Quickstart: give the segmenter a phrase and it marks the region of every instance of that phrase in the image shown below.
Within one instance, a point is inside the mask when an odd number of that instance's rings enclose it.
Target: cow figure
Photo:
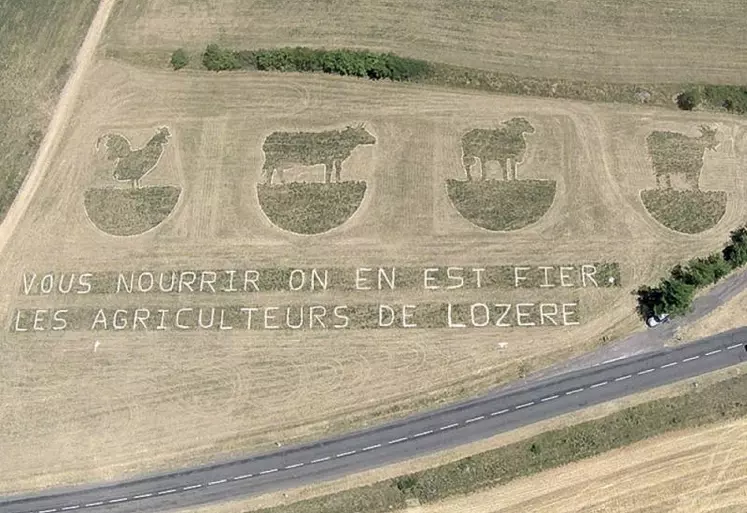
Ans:
[[[656,177],[657,187],[672,189],[671,175],[680,175],[688,187],[693,190],[699,190],[699,179],[703,164],[703,157],[706,149],[715,150],[718,145],[716,138],[717,130],[706,126],[700,126],[700,137],[691,137],[677,132],[655,131],[648,135],[647,144]]]
[[[524,118],[513,118],[503,123],[503,127],[494,130],[486,129],[474,129],[467,132],[462,139],[463,156],[462,161],[468,181],[473,179],[471,171],[472,165],[478,163],[481,170],[480,179],[486,180],[485,162],[497,162],[504,171],[505,180],[517,179],[517,163],[523,160],[526,149],[526,143],[524,137],[525,133],[535,133],[534,127]]]
[[[272,184],[273,178],[276,172],[281,183],[285,183],[283,176],[283,170],[299,165],[310,166],[322,164],[324,168],[324,183],[340,182],[342,164],[351,154],[358,145],[371,145],[376,143],[375,137],[366,130],[363,124],[353,127],[349,126],[342,130],[336,130],[320,132],[274,132],[267,137],[263,145],[265,160],[263,167],[263,179],[266,184]]]

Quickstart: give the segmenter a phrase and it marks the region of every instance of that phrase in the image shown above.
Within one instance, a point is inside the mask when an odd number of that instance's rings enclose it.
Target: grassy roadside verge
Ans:
[[[263,513],[347,513],[351,511],[382,512],[406,508],[408,499],[417,498],[421,504],[436,502],[456,495],[473,492],[592,456],[655,436],[680,429],[694,428],[738,418],[747,415],[747,376],[743,375],[699,389],[695,389],[677,397],[661,399],[635,406],[601,418],[561,429],[546,432],[522,441],[437,467],[383,481],[367,486],[276,507],[257,510]]]

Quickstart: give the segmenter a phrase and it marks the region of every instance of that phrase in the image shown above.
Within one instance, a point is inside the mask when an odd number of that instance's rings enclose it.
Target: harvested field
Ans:
[[[201,52],[210,41],[241,49],[296,45],[364,48],[377,51],[393,51],[403,56],[430,59],[435,55],[445,62],[467,66],[494,69],[529,76],[538,75],[570,79],[597,79],[616,82],[695,82],[742,83],[747,82],[747,50],[741,21],[747,17],[747,6],[738,0],[720,0],[713,2],[640,0],[617,3],[589,0],[554,2],[545,0],[482,2],[469,2],[406,0],[394,3],[383,0],[369,0],[353,4],[340,0],[303,3],[288,0],[276,1],[210,0],[196,4],[190,0],[155,0],[145,4],[128,0],[121,4],[111,29],[107,48],[168,67],[171,52],[186,44],[193,53]]]
[[[648,511],[702,513],[719,511],[737,513],[747,508],[747,498],[743,490],[747,482],[747,418],[723,424],[675,433],[632,445],[589,460],[569,465],[483,492],[450,500],[421,508],[422,513],[444,513],[457,511],[475,513],[515,513],[532,512],[573,513],[585,511],[603,511],[613,513],[644,512]]]
[[[686,130],[697,123],[719,123],[720,132],[731,138],[742,128],[737,118],[713,114],[672,112],[438,90],[420,86],[368,82],[334,77],[239,73],[227,76],[190,71],[158,73],[103,59],[92,72],[55,163],[55,169],[41,185],[5,254],[0,279],[6,326],[11,326],[14,309],[173,309],[217,306],[385,303],[389,304],[580,303],[580,325],[489,327],[482,329],[312,330],[142,331],[132,330],[7,332],[0,341],[2,421],[0,488],[16,492],[56,484],[108,479],[214,459],[335,432],[463,397],[517,377],[521,373],[600,344],[602,337],[640,326],[629,287],[652,279],[673,263],[717,248],[746,216],[744,175],[737,172],[742,150],[728,145],[704,160],[703,188],[734,191],[721,223],[698,237],[686,237],[655,224],[640,203],[639,190],[656,186],[644,139],[654,129]],[[448,289],[448,280],[437,289],[403,287],[363,290],[267,291],[227,294],[195,291],[195,277],[183,293],[150,292],[25,294],[23,273],[113,273],[138,270],[371,268],[392,267],[548,266],[558,287],[539,288],[534,277],[523,286]],[[367,183],[361,211],[337,229],[313,238],[280,231],[265,219],[255,193],[262,180],[263,142],[273,132],[319,132],[364,121],[377,142],[354,151],[344,164],[345,180]],[[556,184],[554,204],[540,220],[520,231],[492,234],[469,223],[451,206],[444,183],[463,178],[461,139],[472,128],[496,127],[513,117],[525,117],[535,129],[520,168],[522,180],[553,180]],[[85,191],[111,181],[111,162],[103,162],[94,145],[103,134],[118,133],[141,149],[159,126],[168,126],[172,136],[155,170],[141,186],[181,186],[183,195],[167,222],[141,236],[112,239],[86,220]],[[595,262],[618,265],[622,286],[582,286],[581,266]],[[572,286],[563,286],[562,266],[573,267]]]
[[[63,0],[26,0],[22,2],[5,1],[0,4],[0,87],[2,94],[0,101],[0,220],[4,217],[28,172],[44,135],[59,94],[68,78],[72,63],[98,5],[98,0],[85,0],[74,2]]]

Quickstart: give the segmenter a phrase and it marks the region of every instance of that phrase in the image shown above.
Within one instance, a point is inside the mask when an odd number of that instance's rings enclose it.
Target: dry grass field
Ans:
[[[557,498],[564,512],[600,512],[627,513],[627,509],[619,508],[614,500],[604,501],[605,494],[619,497],[630,489],[641,490],[647,488],[650,466],[661,464],[656,452],[648,462],[641,457],[640,448],[653,446],[662,441],[669,450],[677,442],[684,447],[691,439],[701,443],[713,433],[733,433],[728,440],[739,440],[745,429],[743,421],[677,431],[575,463],[511,481],[464,496],[457,496],[420,507],[414,506],[405,510],[411,513],[426,512],[432,509],[440,511],[491,511],[505,504],[509,511],[534,511],[533,506],[550,511]],[[308,510],[321,511],[325,502],[318,502],[314,499],[346,493],[357,495],[359,500],[364,500],[366,487],[398,477],[449,464],[462,459],[525,441],[548,431],[559,430],[590,421],[601,420],[618,412],[654,401],[677,397],[693,392],[695,382],[702,391],[745,372],[747,364],[739,365],[576,411],[453,449],[370,470],[336,480],[313,484],[224,503],[185,509],[182,513],[232,513],[271,509],[278,513]],[[595,469],[603,468],[610,474],[622,455],[632,454],[636,456],[632,469],[624,464],[619,466],[631,476],[627,479],[616,476],[624,481],[618,489],[604,483],[590,503],[579,502],[576,510],[570,508],[568,498],[574,493],[594,493],[593,484],[586,482],[586,489],[577,487],[578,480],[595,474]],[[723,505],[725,497],[719,494],[723,490],[732,491],[722,466],[717,463],[712,466],[707,486],[700,490],[701,500],[698,505],[708,504],[714,506]],[[681,472],[674,475],[668,484],[674,490],[692,475]],[[686,500],[679,511],[683,513],[703,513],[697,509],[689,509],[690,501]],[[730,461],[716,460],[728,465],[737,465],[739,456],[735,455]],[[713,440],[711,447],[721,450],[721,441]],[[329,506],[335,507],[345,501],[328,501]],[[660,475],[654,490],[662,485]],[[655,508],[648,509],[642,511],[660,511]],[[633,500],[622,504],[628,507]],[[641,501],[651,501],[648,496]]]
[[[76,308],[266,304],[383,302],[580,301],[581,326],[460,330],[229,331],[6,332],[0,341],[2,422],[0,490],[20,491],[58,484],[107,479],[208,460],[327,434],[472,394],[599,344],[602,337],[638,327],[630,286],[652,279],[673,262],[717,248],[745,218],[744,141],[745,127],[734,117],[499,96],[308,75],[175,73],[149,70],[105,60],[96,65],[86,82],[78,108],[51,170],[6,250],[0,277],[0,298],[10,327],[14,308]],[[623,288],[520,289],[354,292],[193,295],[189,294],[24,296],[22,273],[283,267],[327,267],[459,265],[578,265],[589,262],[618,262]],[[377,137],[376,145],[358,148],[344,164],[347,179],[367,181],[366,198],[351,220],[329,233],[313,237],[288,234],[273,226],[260,211],[255,190],[262,169],[261,141],[278,129],[318,131],[361,122]],[[524,179],[556,180],[556,199],[547,214],[529,228],[508,233],[491,233],[470,224],[453,209],[446,194],[446,179],[462,177],[460,137],[472,127],[493,127],[514,116],[526,117],[535,126],[520,173]],[[644,146],[647,132],[666,129],[695,134],[700,123],[718,124],[722,150],[706,157],[701,186],[730,192],[726,215],[716,227],[697,236],[677,234],[654,222],[640,202],[639,191],[656,183]],[[155,172],[142,178],[142,186],[178,186],[183,191],[173,212],[161,225],[141,236],[120,239],[102,233],[85,217],[84,191],[108,179],[113,166],[95,149],[99,136],[113,131],[127,137],[134,148],[142,148],[158,126],[168,126],[172,135]]]
[[[517,513],[529,511],[540,513],[569,513],[592,512],[629,513],[665,512],[698,513],[738,513],[747,509],[747,418],[725,424],[663,436],[633,445],[590,460],[572,464],[487,491],[412,510],[421,513]]]
[[[739,0],[719,0],[707,3],[696,0],[638,0],[622,2],[591,0],[468,1],[420,0],[347,2],[343,0],[317,0],[300,3],[289,0],[209,0],[198,2],[187,0],[155,0],[147,2],[122,1],[109,37],[109,49],[147,60],[157,59],[167,66],[169,53],[180,46],[200,52],[209,41],[245,48],[298,45],[337,47],[360,47],[374,50],[393,51],[403,55],[523,75],[620,82],[689,82],[744,83],[747,76],[747,44],[744,39],[742,21],[747,15],[747,6]]]
[[[29,169],[46,130],[59,95],[70,74],[72,62],[96,10],[97,0],[85,0],[73,2],[65,0],[24,0],[23,2],[5,1],[0,3],[0,99],[0,218],[4,217]]]

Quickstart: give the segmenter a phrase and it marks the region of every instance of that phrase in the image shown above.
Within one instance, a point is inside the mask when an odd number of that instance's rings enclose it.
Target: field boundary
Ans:
[[[83,79],[93,60],[95,52],[102,37],[110,15],[117,0],[102,0],[76,57],[73,72],[62,90],[56,107],[32,166],[17,193],[0,226],[0,253],[4,249],[20,222],[40,185],[50,165],[50,161],[58,147],[60,139],[75,106],[76,100],[81,88]]]

